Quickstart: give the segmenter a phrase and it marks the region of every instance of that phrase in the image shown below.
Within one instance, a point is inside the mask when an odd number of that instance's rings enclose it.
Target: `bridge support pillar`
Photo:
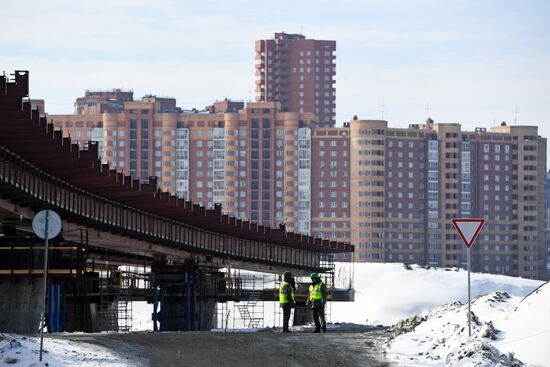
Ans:
[[[77,282],[68,282],[63,284],[65,298],[62,302],[63,307],[62,314],[59,316],[62,318],[61,331],[74,332],[90,332],[113,331],[118,330],[118,313],[116,299],[111,289],[104,290],[107,294],[102,297],[97,294],[101,294],[100,285],[101,281],[108,283],[108,280],[99,280],[97,273],[89,274],[83,279]]]
[[[42,307],[43,294],[42,283],[39,279],[12,279],[0,278],[0,332],[6,332],[24,334],[35,334],[39,331],[40,318]]]
[[[100,332],[96,303],[91,303],[86,300],[66,300],[65,327],[64,331],[71,332]]]
[[[200,311],[199,315],[200,325],[200,330],[205,330],[209,331],[216,327],[217,327],[216,322],[216,309],[217,303],[215,299],[207,299],[201,303]]]
[[[195,270],[191,263],[184,265],[158,265],[153,268],[153,313],[154,331],[192,331],[199,330],[199,304],[197,301],[197,280],[195,274]]]

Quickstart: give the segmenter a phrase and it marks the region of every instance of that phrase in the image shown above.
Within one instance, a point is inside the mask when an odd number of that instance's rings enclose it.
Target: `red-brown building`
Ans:
[[[535,278],[546,278],[545,230],[546,226],[546,139],[539,136],[537,127],[500,125],[489,130],[462,131],[460,124],[430,122],[402,128],[392,128],[383,120],[353,120],[341,127],[319,127],[313,113],[284,112],[279,102],[234,103],[226,100],[207,111],[178,112],[150,96],[140,101],[124,102],[122,112],[84,115],[50,115],[49,119],[81,143],[91,140],[102,141],[104,158],[111,166],[144,179],[156,175],[161,188],[210,208],[221,202],[225,213],[273,227],[284,222],[288,230],[333,240],[349,241],[356,246],[355,261],[398,262],[416,263],[434,266],[465,266],[465,250],[451,223],[453,217],[483,217],[486,224],[472,251],[474,270]]]
[[[331,127],[335,125],[336,92],[335,85],[336,68],[335,59],[336,41],[307,39],[301,34],[288,34],[283,32],[275,34],[274,39],[256,40],[256,102],[273,101],[280,102],[283,111],[314,113],[318,118],[318,126]]]

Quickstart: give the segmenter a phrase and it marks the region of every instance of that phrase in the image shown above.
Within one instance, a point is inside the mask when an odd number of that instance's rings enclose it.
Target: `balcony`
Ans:
[[[276,51],[275,54],[275,59],[278,60],[287,60],[289,59],[289,55],[288,52],[284,51]]]
[[[276,77],[287,76],[289,75],[288,70],[289,69],[275,69],[275,75]]]

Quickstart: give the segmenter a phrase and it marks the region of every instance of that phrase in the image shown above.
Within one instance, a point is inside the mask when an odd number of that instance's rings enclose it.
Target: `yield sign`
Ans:
[[[483,219],[471,218],[466,219],[452,219],[452,222],[455,228],[458,232],[466,246],[470,248],[473,244],[484,224],[485,220]]]

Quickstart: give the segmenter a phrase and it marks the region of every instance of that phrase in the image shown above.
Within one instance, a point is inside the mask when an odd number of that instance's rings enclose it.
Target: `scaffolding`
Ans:
[[[105,331],[129,332],[132,330],[133,310],[132,303],[135,298],[146,298],[150,275],[145,268],[141,269],[136,266],[119,266],[112,267],[107,264],[104,269],[100,270],[97,278],[99,293],[99,302],[97,309],[100,322],[100,330]]]
[[[216,323],[215,327],[218,329],[222,329],[225,331],[227,330],[229,325],[228,325],[231,315],[231,311],[228,305],[228,302],[219,302],[218,304],[217,302],[216,313]]]
[[[320,266],[325,272],[320,273],[321,280],[325,283],[328,295],[327,296],[327,303],[325,309],[325,319],[327,323],[332,322],[331,316],[332,302],[330,302],[335,285],[335,261],[334,263],[335,255],[333,254],[325,254],[321,255]]]
[[[237,270],[226,269],[224,281],[226,288],[226,293],[231,295],[231,298],[218,303],[216,308],[217,328],[223,329],[260,328],[266,327],[265,317],[266,307],[265,292],[275,288],[276,275],[241,271]]]
[[[261,299],[263,290],[265,289],[265,276],[253,274],[240,274],[236,279],[238,285],[237,290],[238,299],[235,303],[243,328],[258,328],[264,326],[264,303]],[[233,315],[234,317],[233,324],[236,325],[235,318],[236,314],[234,311]]]
[[[118,331],[118,311],[115,299],[116,291],[112,270],[107,266],[104,271],[100,271],[98,280],[99,286],[99,297],[98,314],[100,322],[100,331]]]
[[[115,301],[117,309],[118,329],[119,332],[129,332],[132,328],[133,311],[132,304],[132,297],[139,284],[136,284],[137,274],[130,266],[121,266],[119,269],[119,281],[120,287]]]

